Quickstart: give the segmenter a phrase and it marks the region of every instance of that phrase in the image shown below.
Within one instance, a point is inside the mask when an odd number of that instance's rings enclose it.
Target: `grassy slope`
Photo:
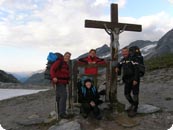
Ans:
[[[167,54],[166,54],[162,56],[149,59],[150,60],[145,61],[146,69],[149,71],[158,69],[167,68],[173,67],[173,53],[169,54],[171,53]]]

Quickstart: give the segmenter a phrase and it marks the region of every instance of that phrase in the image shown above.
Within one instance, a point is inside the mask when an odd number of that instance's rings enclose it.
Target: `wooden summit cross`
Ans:
[[[113,108],[113,110],[116,106],[118,102],[117,99],[117,77],[115,73],[114,68],[118,61],[118,57],[119,39],[119,34],[124,31],[138,31],[138,32],[142,31],[142,26],[140,25],[124,23],[119,23],[118,20],[118,5],[116,4],[111,4],[111,22],[104,21],[86,20],[85,21],[85,27],[90,28],[92,28],[105,29],[108,34],[110,35],[111,41],[110,45],[111,51],[111,55],[110,72],[110,86],[109,99]]]

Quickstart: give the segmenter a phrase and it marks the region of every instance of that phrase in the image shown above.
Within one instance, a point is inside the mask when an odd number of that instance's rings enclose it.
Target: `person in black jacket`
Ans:
[[[99,94],[96,87],[94,86],[93,85],[91,79],[90,80],[89,78],[84,81],[84,86],[82,86],[80,87],[78,92],[79,96],[79,103],[81,103],[81,112],[83,117],[86,118],[87,118],[89,113],[92,111],[93,111],[93,113],[96,119],[100,120],[101,118],[100,111],[98,107],[98,106],[100,102],[99,101]]]
[[[138,65],[137,67],[138,63],[129,55],[129,49],[126,47],[122,49],[122,53],[123,57],[115,69],[116,73],[121,72],[121,68],[123,71],[123,78],[122,76],[123,81],[125,84],[124,93],[126,98],[131,105],[130,106],[127,110],[128,112],[128,116],[133,117],[135,116],[138,108],[139,100],[139,85],[140,79]],[[133,92],[133,96],[132,97],[131,92]]]

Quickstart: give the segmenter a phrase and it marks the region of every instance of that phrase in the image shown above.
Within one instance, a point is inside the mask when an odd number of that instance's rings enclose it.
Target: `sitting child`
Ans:
[[[89,113],[92,111],[96,119],[100,120],[101,118],[100,111],[98,107],[98,106],[100,102],[99,97],[99,93],[97,92],[97,88],[93,86],[91,79],[86,79],[84,82],[84,86],[82,86],[80,87],[78,92],[79,94],[79,103],[81,103],[81,112],[83,117],[86,118],[87,118]]]

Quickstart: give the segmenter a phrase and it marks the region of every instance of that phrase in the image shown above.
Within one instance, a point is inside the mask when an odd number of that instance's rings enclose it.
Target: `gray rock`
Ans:
[[[47,124],[54,122],[57,120],[57,117],[48,117],[50,118],[44,119],[44,123]]]
[[[138,112],[139,113],[143,113],[144,114],[157,112],[161,110],[161,109],[155,106],[146,104],[141,104],[143,105],[139,105]]]
[[[110,103],[101,103],[103,104],[99,105],[99,108],[102,109],[100,110],[109,109],[109,107]]]
[[[44,121],[44,119],[38,118],[34,119],[28,119],[21,121],[16,121],[17,124],[27,126],[33,125],[37,125],[43,123]]]
[[[30,116],[29,115],[28,119],[38,119],[40,117],[38,115],[34,114]]]
[[[68,121],[67,119],[62,119],[59,121],[59,125],[62,125],[69,122]]]
[[[52,111],[51,113],[50,111],[49,117],[57,117],[57,115],[56,111]]]
[[[81,130],[80,124],[79,123],[74,121],[71,121],[60,125],[56,125],[49,128],[48,130]]]
[[[98,129],[94,129],[97,130],[104,130],[101,128],[96,128]]]

